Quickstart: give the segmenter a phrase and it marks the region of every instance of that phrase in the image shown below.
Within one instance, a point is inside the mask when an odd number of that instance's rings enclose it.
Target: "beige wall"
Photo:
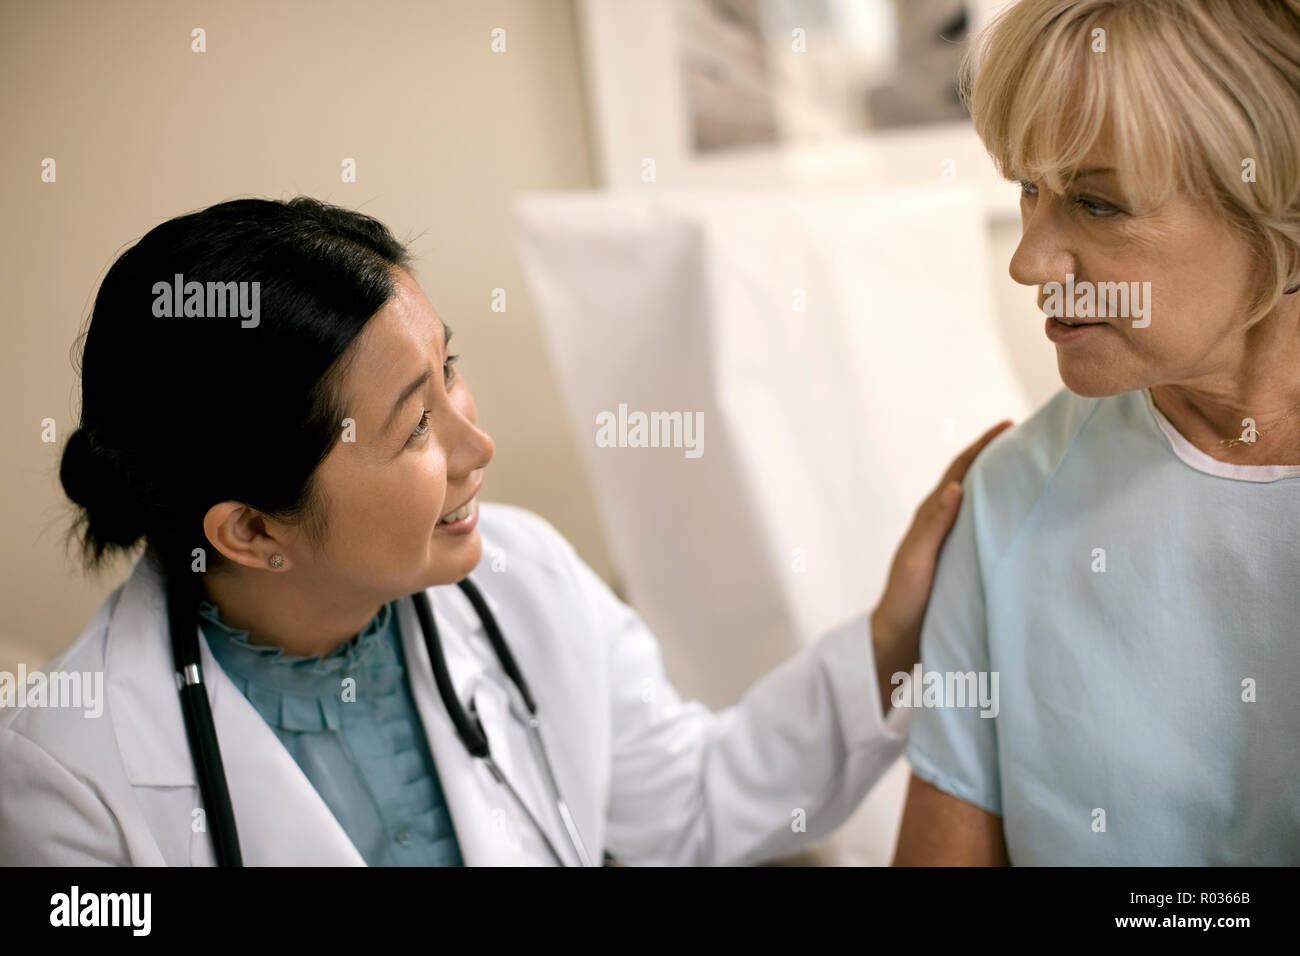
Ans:
[[[569,0],[401,0],[372,5],[341,0],[199,3],[147,0],[120,3],[8,0],[0,11],[0,95],[3,99],[2,194],[7,225],[0,248],[0,381],[5,403],[0,419],[0,561],[0,606],[0,669],[41,662],[70,643],[126,568],[87,581],[63,547],[70,511],[57,480],[58,456],[80,410],[72,350],[106,268],[124,247],[167,218],[237,196],[287,197],[304,193],[361,210],[384,220],[399,238],[414,238],[418,278],[435,309],[454,330],[461,367],[474,391],[483,425],[497,442],[484,496],[530,507],[553,521],[601,576],[611,578],[608,557],[560,404],[513,247],[509,205],[517,191],[589,188],[593,176],[574,12]],[[507,290],[508,312],[492,313],[489,299],[497,286]],[[342,158],[357,159],[358,182],[340,182]],[[505,27],[507,53],[490,52],[490,30]],[[194,27],[206,29],[207,53],[192,53],[190,35]],[[44,157],[57,161],[57,183],[39,179]],[[41,421],[55,419],[57,442],[41,442]]]

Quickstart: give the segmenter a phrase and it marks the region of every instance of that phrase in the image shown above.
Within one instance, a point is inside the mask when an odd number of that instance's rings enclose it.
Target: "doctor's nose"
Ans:
[[[494,456],[495,444],[490,435],[479,427],[472,417],[458,415],[450,445],[451,451],[448,462],[448,475],[464,475],[487,466]]]

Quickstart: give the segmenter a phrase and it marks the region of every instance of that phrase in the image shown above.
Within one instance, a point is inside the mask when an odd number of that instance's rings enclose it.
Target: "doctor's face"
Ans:
[[[468,386],[446,352],[449,333],[416,282],[404,270],[394,269],[395,295],[368,322],[352,346],[351,361],[342,379],[342,406],[355,423],[354,441],[346,430],[316,472],[328,532],[323,553],[314,556],[312,572],[337,593],[359,592],[396,597],[436,585],[458,582],[478,564],[482,548],[478,530],[477,495],[494,449],[492,439],[476,426],[476,408]]]

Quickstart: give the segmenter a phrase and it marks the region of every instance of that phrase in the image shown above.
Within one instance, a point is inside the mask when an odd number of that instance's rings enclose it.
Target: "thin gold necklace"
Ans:
[[[1227,448],[1242,445],[1256,444],[1260,438],[1266,433],[1256,425],[1253,418],[1245,418],[1243,422],[1243,437],[1239,437],[1220,440],[1219,446]],[[1300,402],[1288,412],[1269,422],[1270,431],[1274,425],[1287,420],[1294,416],[1300,409]],[[1246,434],[1253,434],[1253,438],[1245,438]]]

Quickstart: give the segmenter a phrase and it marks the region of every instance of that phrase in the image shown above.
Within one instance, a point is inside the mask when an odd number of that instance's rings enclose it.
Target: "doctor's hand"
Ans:
[[[962,491],[961,483],[972,461],[991,440],[1013,423],[1005,419],[988,430],[953,461],[934,490],[921,504],[893,559],[885,591],[871,616],[873,644],[883,713],[889,712],[893,673],[910,671],[918,660],[921,629],[933,582],[939,552],[959,510]]]

